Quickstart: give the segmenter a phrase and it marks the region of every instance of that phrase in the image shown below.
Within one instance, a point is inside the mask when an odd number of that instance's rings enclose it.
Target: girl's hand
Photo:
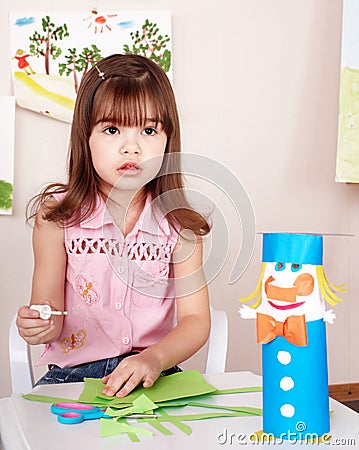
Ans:
[[[109,375],[102,378],[102,382],[107,386],[103,389],[102,393],[108,396],[126,397],[129,393],[143,381],[143,387],[147,388],[152,386],[158,378],[163,370],[159,360],[148,348],[137,355],[135,355],[124,358],[114,371]]]
[[[39,312],[35,310],[31,310],[29,306],[23,306],[19,308],[17,317],[16,322],[18,328],[19,334],[28,344],[33,345],[47,343],[54,330],[54,320],[50,318],[46,320],[40,318]],[[42,304],[50,304],[47,300]]]

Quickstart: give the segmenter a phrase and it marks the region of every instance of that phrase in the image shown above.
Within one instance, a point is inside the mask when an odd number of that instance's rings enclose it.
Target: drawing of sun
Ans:
[[[85,18],[84,21],[88,21],[89,23],[88,28],[91,29],[91,27],[96,35],[99,31],[99,33],[103,33],[106,29],[107,30],[111,31],[112,30],[109,24],[109,23],[113,18],[118,16],[118,14],[99,14],[98,10],[95,7],[91,12],[90,16]]]

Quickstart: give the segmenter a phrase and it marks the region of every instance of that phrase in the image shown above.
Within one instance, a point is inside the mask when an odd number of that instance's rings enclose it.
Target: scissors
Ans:
[[[97,407],[91,405],[78,403],[74,402],[59,402],[51,405],[51,411],[57,415],[58,421],[63,424],[75,424],[80,423],[85,420],[89,420],[103,418],[114,418],[108,415],[101,409]],[[154,414],[133,414],[124,416],[129,419],[148,418],[155,418],[158,416]]]
[[[110,416],[106,415],[104,411],[97,407],[91,405],[78,403],[74,402],[59,402],[51,405],[51,411],[55,414],[57,414],[58,422],[65,424],[75,424],[80,423],[85,420],[89,420],[103,418],[110,418]]]

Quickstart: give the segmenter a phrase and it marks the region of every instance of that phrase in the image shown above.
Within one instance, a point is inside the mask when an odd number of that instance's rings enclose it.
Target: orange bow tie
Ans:
[[[263,344],[267,344],[278,336],[282,336],[286,338],[288,342],[298,346],[306,346],[308,342],[307,337],[305,317],[304,315],[298,316],[290,316],[283,322],[276,321],[274,318],[269,315],[257,313],[257,342]]]

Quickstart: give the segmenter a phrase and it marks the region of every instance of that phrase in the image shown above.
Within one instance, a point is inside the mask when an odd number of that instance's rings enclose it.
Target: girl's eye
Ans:
[[[300,270],[302,267],[302,265],[300,264],[292,264],[291,266],[291,270],[292,272],[296,272]]]
[[[151,127],[148,127],[144,129],[143,132],[145,135],[150,136],[154,135],[156,132],[156,130],[155,129]]]
[[[115,127],[108,127],[105,129],[105,133],[108,134],[113,135],[117,133],[118,133],[118,129]]]
[[[282,262],[277,262],[275,266],[275,270],[277,271],[281,271],[285,269],[286,264]]]

